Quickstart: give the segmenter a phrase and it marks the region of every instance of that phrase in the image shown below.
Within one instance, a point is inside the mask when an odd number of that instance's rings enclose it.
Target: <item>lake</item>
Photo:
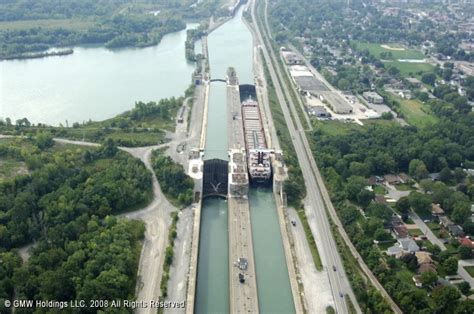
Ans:
[[[103,47],[75,47],[73,55],[48,57],[35,59],[0,61],[0,118],[10,117],[14,121],[25,116],[32,122],[36,123],[40,122],[55,125],[78,122],[107,119],[132,108],[137,100],[148,101],[182,95],[191,82],[191,77],[195,66],[185,60],[185,48],[186,30],[166,35],[158,45],[145,48],[127,48],[111,50]],[[188,28],[196,27],[198,24],[188,24]]]

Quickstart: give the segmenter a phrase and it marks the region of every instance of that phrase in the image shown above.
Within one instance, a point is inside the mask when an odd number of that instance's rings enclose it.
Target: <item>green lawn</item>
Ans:
[[[394,241],[385,243],[379,243],[378,245],[379,249],[381,252],[385,252],[388,248],[394,245],[395,241],[394,239]]]
[[[423,232],[419,229],[409,229],[408,231],[410,236],[418,236],[423,235]]]
[[[410,185],[405,183],[401,184],[395,185],[395,188],[400,191],[411,191],[415,189]]]
[[[381,195],[385,195],[386,193],[386,192],[385,188],[379,185],[376,185],[374,188],[375,195],[376,194]]]
[[[399,48],[404,48],[404,50],[399,50],[387,49],[381,46],[383,44],[373,43],[366,43],[355,41],[358,50],[361,51],[367,49],[369,50],[370,54],[380,59],[380,53],[385,52],[391,52],[392,56],[391,60],[392,59],[396,60],[397,59],[424,59],[426,56],[420,51],[413,49],[406,48],[396,44],[385,44],[390,47]]]
[[[396,60],[392,61],[384,62],[385,67],[387,68],[391,66],[393,66],[399,69],[401,75],[405,77],[412,76],[414,76],[418,78],[421,78],[422,73],[427,72],[433,72],[435,68],[434,66],[428,63],[421,63],[405,62],[395,61]]]
[[[464,268],[470,275],[470,276],[474,278],[474,266],[465,266]]]

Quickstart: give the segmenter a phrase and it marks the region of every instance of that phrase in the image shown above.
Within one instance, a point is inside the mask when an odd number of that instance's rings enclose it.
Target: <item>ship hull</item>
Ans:
[[[247,161],[247,167],[249,174],[250,181],[252,185],[266,185],[271,184],[272,174],[270,150],[268,149],[264,132],[263,125],[258,102],[250,97],[242,102],[242,113]]]

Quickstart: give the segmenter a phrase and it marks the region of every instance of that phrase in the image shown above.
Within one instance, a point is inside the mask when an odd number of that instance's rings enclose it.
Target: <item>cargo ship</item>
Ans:
[[[247,165],[251,183],[263,184],[270,183],[272,173],[271,162],[271,150],[268,149],[263,128],[263,125],[258,102],[250,96],[242,102],[242,114],[247,160]]]

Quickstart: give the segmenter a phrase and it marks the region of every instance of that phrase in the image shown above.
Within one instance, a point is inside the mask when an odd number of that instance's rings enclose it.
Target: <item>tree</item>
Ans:
[[[431,207],[431,200],[427,195],[417,192],[411,192],[409,196],[410,204],[413,209],[418,213],[425,213],[430,211]]]
[[[378,218],[384,221],[388,221],[392,215],[393,213],[391,209],[384,205],[382,204],[372,203],[367,207],[366,211],[369,216]]]
[[[454,275],[457,273],[458,265],[458,260],[457,258],[453,256],[454,257],[450,257],[443,261],[442,260],[442,265],[445,271],[448,275]]]
[[[458,286],[461,293],[467,296],[471,295],[470,294],[470,290],[471,288],[469,283],[465,281],[462,281]]]
[[[53,136],[48,132],[39,132],[34,139],[36,145],[39,149],[44,150],[44,149],[52,147],[54,144]]]
[[[392,236],[382,228],[378,228],[374,233],[374,238],[379,241],[386,241],[392,239]]]
[[[337,86],[342,90],[348,90],[350,87],[350,82],[346,79],[342,78],[337,82]]]
[[[103,144],[101,149],[102,153],[105,157],[113,157],[118,151],[118,149],[114,140],[110,138],[107,138]]]
[[[453,313],[458,303],[458,300],[461,296],[459,292],[455,287],[449,286],[440,286],[433,289],[432,297],[437,306],[437,310],[441,313]]]
[[[414,159],[410,161],[409,166],[409,173],[410,175],[418,180],[420,180],[424,178],[428,175],[428,171],[423,161],[418,159]]]
[[[449,69],[444,69],[443,71],[443,75],[442,75],[444,80],[446,81],[450,81],[453,73],[453,70],[448,68]]]
[[[382,119],[387,120],[392,120],[394,117],[392,113],[393,112],[383,112],[381,116]]]
[[[446,167],[442,169],[439,174],[439,180],[445,183],[447,183],[452,179],[452,175],[451,170],[447,167]]]
[[[411,270],[412,271],[416,271],[418,267],[418,263],[416,255],[412,254],[405,254],[399,259],[402,261],[406,264],[407,268]]]
[[[357,202],[364,208],[366,208],[374,198],[375,197],[375,193],[366,189],[364,189],[360,191],[357,196]]]
[[[393,66],[390,66],[388,70],[388,73],[393,76],[397,76],[400,72],[401,71],[397,68]]]
[[[353,176],[358,176],[365,177],[369,175],[370,171],[370,170],[367,164],[359,162],[354,161],[350,163],[349,170]]]
[[[461,302],[460,302],[456,309],[455,314],[470,314],[474,313],[474,300],[467,299]]]
[[[421,81],[426,84],[429,85],[434,86],[434,84],[436,80],[436,74],[435,74],[431,72],[427,73],[424,73],[422,76]]]
[[[423,285],[427,286],[431,286],[435,284],[437,282],[438,278],[437,274],[435,272],[431,271],[426,271],[421,274],[421,280]]]
[[[363,190],[368,183],[366,178],[356,176],[352,176],[348,178],[345,188],[348,198],[354,201],[358,200],[357,199],[357,195],[361,192],[362,188]]]
[[[465,245],[461,245],[458,248],[458,252],[461,260],[462,259],[468,259],[472,258],[472,251],[471,247]]]
[[[409,198],[405,196],[406,197],[402,197],[397,201],[395,207],[396,205],[397,210],[399,210],[402,214],[403,215],[407,215],[410,209],[410,202]]]
[[[469,202],[460,201],[458,202],[457,202],[453,205],[452,218],[456,223],[461,224],[467,220],[471,215],[470,207],[471,207]]]

